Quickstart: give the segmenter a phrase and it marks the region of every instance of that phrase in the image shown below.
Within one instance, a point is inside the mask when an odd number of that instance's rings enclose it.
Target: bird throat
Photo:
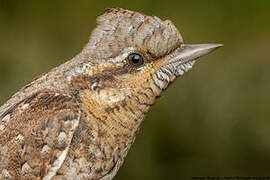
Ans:
[[[122,88],[108,87],[87,89],[83,90],[80,94],[84,111],[87,115],[89,128],[96,127],[94,131],[96,131],[96,139],[100,139],[102,142],[106,141],[114,149],[118,149],[125,153],[126,153],[134,141],[137,133],[143,120],[153,104],[154,104],[156,97],[160,96],[162,90],[157,86],[156,86],[153,78],[146,78],[146,80],[142,82],[134,82],[134,88]]]
[[[151,89],[138,92],[134,90],[127,89],[123,89],[105,88],[106,89],[94,90],[84,90],[81,94],[82,99],[83,103],[83,107],[89,118],[90,122],[96,121],[98,125],[100,130],[104,131],[104,133],[109,134],[115,139],[122,141],[133,140],[145,116],[149,111],[154,102],[156,97],[154,93]],[[117,138],[121,137],[121,139],[117,139]]]

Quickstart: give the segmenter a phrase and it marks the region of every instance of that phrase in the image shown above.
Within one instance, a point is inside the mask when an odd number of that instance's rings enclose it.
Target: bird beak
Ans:
[[[165,63],[168,64],[177,63],[185,63],[196,59],[213,51],[222,46],[224,45],[220,44],[182,44],[180,48],[176,49],[170,56],[165,59]]]

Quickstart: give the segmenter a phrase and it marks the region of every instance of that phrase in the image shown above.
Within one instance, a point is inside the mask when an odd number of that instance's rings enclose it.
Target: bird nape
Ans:
[[[97,25],[91,35],[88,43],[79,54],[69,61],[53,69],[25,86],[0,107],[0,179],[95,179],[112,179],[117,173],[134,141],[138,130],[143,120],[156,100],[167,87],[176,79],[192,68],[197,59],[201,56],[207,54],[221,46],[220,44],[203,44],[191,45],[185,44],[179,32],[170,20],[162,20],[154,16],[148,16],[140,13],[122,9],[109,9],[97,18]]]

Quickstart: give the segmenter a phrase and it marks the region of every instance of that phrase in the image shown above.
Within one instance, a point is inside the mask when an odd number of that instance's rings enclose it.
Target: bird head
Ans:
[[[88,90],[87,97],[92,96],[88,102],[92,104],[95,100],[97,107],[118,107],[129,106],[134,112],[138,114],[147,112],[156,99],[176,78],[181,76],[186,72],[191,69],[198,58],[212,51],[221,46],[220,44],[202,44],[192,45],[184,44],[182,36],[170,20],[162,20],[154,16],[147,16],[143,14],[123,9],[109,9],[97,18],[97,26],[92,33],[89,42],[84,49],[83,53],[90,65],[86,67],[86,73],[90,82],[91,90]]]

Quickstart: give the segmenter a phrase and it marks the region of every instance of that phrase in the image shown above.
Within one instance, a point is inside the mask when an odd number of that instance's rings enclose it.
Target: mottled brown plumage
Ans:
[[[150,108],[168,85],[192,67],[196,59],[220,46],[216,44],[192,45],[185,45],[180,34],[172,23],[168,20],[163,21],[158,18],[123,9],[109,9],[97,18],[97,27],[93,30],[89,42],[79,54],[71,60],[36,79],[12,96],[0,109],[0,179],[54,179],[112,179],[122,164],[127,153],[135,139],[137,131]]]

